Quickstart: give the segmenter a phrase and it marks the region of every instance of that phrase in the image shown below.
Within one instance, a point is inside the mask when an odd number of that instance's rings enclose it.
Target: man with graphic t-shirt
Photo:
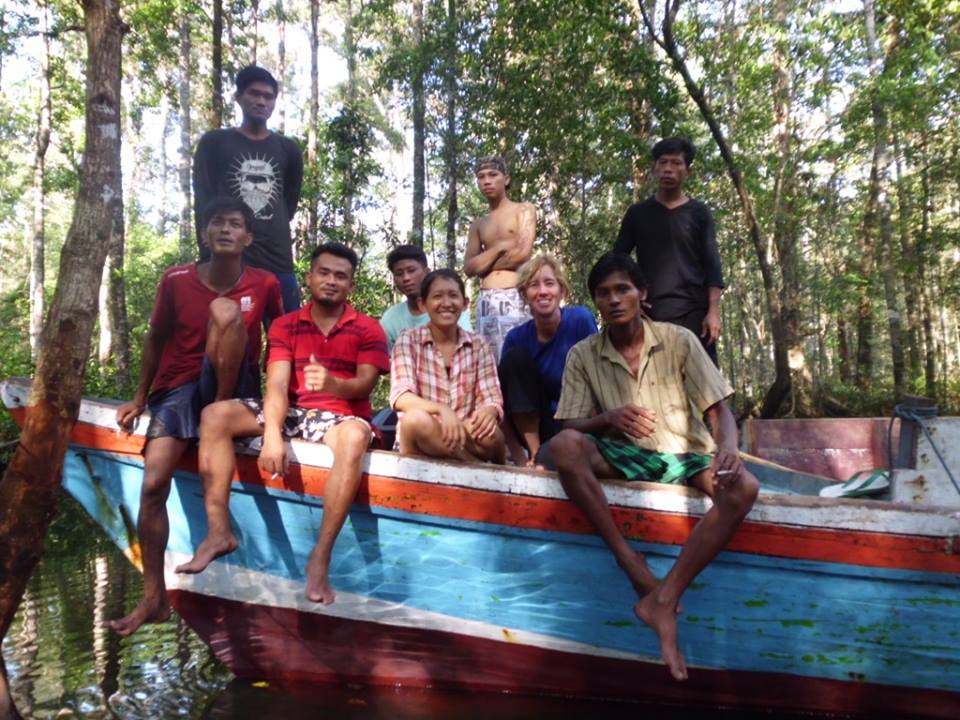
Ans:
[[[161,279],[143,351],[140,379],[133,399],[118,407],[116,420],[119,427],[131,431],[141,413],[148,408],[151,416],[147,429],[138,529],[144,572],[144,597],[129,615],[107,623],[111,629],[122,635],[130,635],[144,623],[163,622],[170,614],[164,580],[164,558],[169,532],[166,504],[174,471],[184,451],[198,438],[202,407],[219,400],[260,394],[261,324],[265,318],[277,318],[282,312],[279,282],[270,272],[243,265],[243,253],[252,241],[250,210],[242,203],[231,198],[217,198],[204,209],[205,229],[202,237],[210,252],[209,261],[169,268]]]
[[[199,233],[202,219],[199,212],[212,197],[226,195],[242,200],[252,212],[254,242],[246,251],[245,260],[248,265],[273,272],[280,281],[285,311],[289,312],[300,307],[300,289],[293,265],[290,225],[299,201],[303,176],[303,162],[301,150],[295,142],[268,129],[267,122],[273,112],[278,92],[277,80],[263,68],[251,64],[236,74],[236,100],[243,114],[240,127],[210,130],[201,137],[194,157],[193,176],[197,228]],[[207,252],[201,245],[201,259]]]

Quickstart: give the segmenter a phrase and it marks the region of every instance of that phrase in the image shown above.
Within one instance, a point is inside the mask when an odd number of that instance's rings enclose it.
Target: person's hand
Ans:
[[[700,338],[706,338],[706,344],[710,345],[716,342],[720,335],[721,329],[721,322],[718,310],[709,310],[702,322],[702,330]]]
[[[608,412],[608,421],[611,426],[624,433],[639,438],[649,437],[656,432],[656,414],[653,410],[631,403],[626,405]]]
[[[743,478],[744,468],[739,453],[734,450],[721,450],[714,456],[710,469],[713,476],[714,487],[719,491],[732,487]]]
[[[473,439],[479,441],[491,436],[495,433],[499,422],[498,416],[495,410],[489,406],[485,406],[475,410],[466,421],[466,428]]]
[[[132,432],[135,428],[137,419],[143,412],[145,408],[145,403],[137,397],[131,400],[122,404],[116,411],[116,422],[119,427],[127,432]]]
[[[262,446],[259,458],[259,463],[264,472],[271,474],[271,479],[286,475],[288,468],[287,448],[279,433],[264,433]]]
[[[452,409],[446,406],[441,406],[436,418],[441,428],[441,440],[444,446],[452,452],[458,452],[464,448],[466,440],[466,428],[461,420]]]
[[[304,378],[306,389],[312,392],[334,393],[334,389],[337,383],[337,379],[330,373],[326,367],[319,363],[314,354],[311,354],[309,363],[304,368]]]

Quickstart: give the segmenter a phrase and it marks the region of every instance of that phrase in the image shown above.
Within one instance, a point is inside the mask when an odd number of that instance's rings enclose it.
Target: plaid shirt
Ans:
[[[503,401],[496,367],[491,350],[479,335],[459,329],[458,342],[449,371],[445,366],[442,353],[436,348],[429,325],[401,333],[392,350],[390,403],[392,407],[404,392],[410,392],[424,399],[449,406],[462,419],[468,418],[477,408],[492,406],[501,420],[503,416]]]

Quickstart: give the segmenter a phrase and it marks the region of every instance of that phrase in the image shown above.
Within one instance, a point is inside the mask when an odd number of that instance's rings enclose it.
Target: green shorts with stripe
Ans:
[[[681,484],[710,467],[713,456],[703,454],[689,453],[678,454],[657,452],[638,447],[634,445],[586,434],[587,438],[595,444],[603,457],[609,464],[622,473],[627,480],[636,481],[640,480],[670,484]]]

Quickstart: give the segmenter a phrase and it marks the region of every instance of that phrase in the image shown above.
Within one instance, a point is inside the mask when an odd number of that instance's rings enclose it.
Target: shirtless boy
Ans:
[[[480,276],[481,287],[477,311],[477,331],[486,340],[498,362],[501,347],[508,331],[528,319],[530,315],[517,290],[517,269],[531,257],[536,229],[536,209],[531,203],[511,201],[506,195],[511,180],[504,161],[501,157],[489,157],[478,160],[475,172],[479,189],[488,201],[490,212],[472,223],[469,229],[463,272],[469,277]]]

